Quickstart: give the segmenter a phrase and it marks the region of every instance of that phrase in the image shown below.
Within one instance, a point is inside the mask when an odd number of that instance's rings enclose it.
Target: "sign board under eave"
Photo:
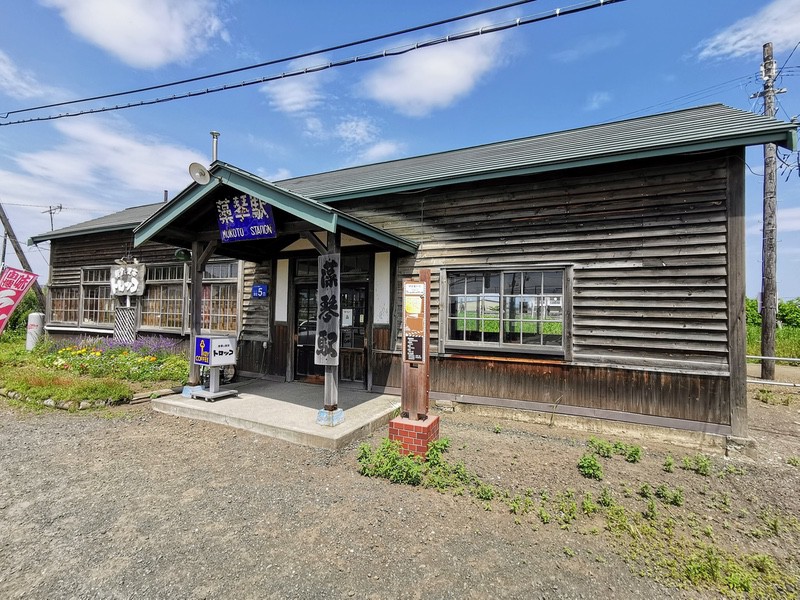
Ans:
[[[272,207],[261,200],[249,195],[245,194],[240,196],[218,200],[216,202],[220,239],[224,243],[258,239],[275,238],[277,233],[272,211]]]

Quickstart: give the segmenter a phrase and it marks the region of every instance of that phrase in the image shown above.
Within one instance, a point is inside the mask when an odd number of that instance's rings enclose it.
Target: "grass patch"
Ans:
[[[116,404],[130,401],[135,391],[151,388],[154,384],[160,387],[175,387],[186,382],[189,371],[188,359],[183,351],[179,353],[174,340],[156,337],[141,338],[132,344],[125,345],[108,338],[83,338],[57,342],[45,338],[32,352],[25,351],[25,336],[4,336],[0,340],[0,386],[11,392],[15,392],[32,403],[41,405],[45,400],[51,399],[56,403],[89,401]]]
[[[363,475],[384,477],[393,482],[438,489],[443,492],[468,495],[485,511],[492,511],[504,503],[517,525],[528,524],[533,528],[553,526],[565,531],[600,534],[604,528],[613,539],[610,546],[625,559],[632,571],[678,588],[712,591],[726,597],[748,597],[766,599],[796,598],[799,589],[796,565],[793,561],[783,562],[768,554],[748,553],[722,545],[723,535],[689,507],[683,489],[661,483],[653,485],[647,483],[623,484],[623,497],[616,501],[609,486],[602,486],[596,500],[590,491],[562,490],[536,492],[531,488],[514,492],[496,487],[483,481],[460,463],[451,466],[445,459],[450,440],[443,439],[432,445],[425,458],[401,454],[399,443],[384,439],[375,450],[365,443],[359,449],[359,470]],[[800,523],[795,517],[764,509],[754,517],[757,530],[751,533],[752,538],[783,538],[787,543],[800,532]],[[706,475],[711,473],[711,461],[706,455],[700,454],[684,458],[684,468]],[[601,467],[599,455],[587,451],[581,459],[585,471],[592,474]],[[715,492],[720,510],[730,513],[730,501],[727,492]],[[721,525],[723,530],[731,528],[727,521]],[[724,482],[725,478],[715,478],[712,482]],[[602,444],[596,444],[596,448],[608,448]],[[591,528],[581,527],[583,521]]]

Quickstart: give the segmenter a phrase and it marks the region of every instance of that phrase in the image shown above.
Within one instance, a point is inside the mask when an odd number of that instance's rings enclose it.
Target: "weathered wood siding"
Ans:
[[[544,264],[569,265],[573,290],[565,289],[565,302],[571,301],[571,341],[559,368],[544,368],[533,357],[513,364],[488,361],[481,354],[446,349],[432,365],[431,390],[436,392],[560,402],[568,404],[718,423],[730,423],[727,381],[729,377],[728,230],[729,168],[741,168],[728,153],[716,153],[638,161],[605,167],[454,186],[422,193],[337,203],[336,207],[395,234],[421,242],[417,255],[398,260],[397,282],[424,267],[432,270],[432,354],[439,352],[439,276],[442,270],[480,266],[489,269]],[[374,357],[374,385],[399,387],[397,358],[381,354]],[[399,294],[394,301],[395,332],[400,331]],[[455,351],[462,358],[446,359]]]
[[[438,347],[439,271],[443,268],[484,266],[488,269],[514,265],[565,264],[574,267],[572,354],[575,361],[721,371],[727,370],[726,155],[714,154],[709,156],[641,162],[604,170],[583,170],[567,177],[546,175],[519,180],[457,186],[444,192],[343,203],[335,206],[388,231],[422,242],[418,255],[399,260],[398,281],[423,267],[432,269],[432,349]]]
[[[148,243],[133,250],[133,232],[113,232],[87,235],[78,238],[56,239],[51,241],[50,258],[50,285],[79,285],[81,281],[81,267],[106,267],[114,264],[114,260],[119,259],[128,252],[142,263],[174,262],[175,247],[157,243]]]

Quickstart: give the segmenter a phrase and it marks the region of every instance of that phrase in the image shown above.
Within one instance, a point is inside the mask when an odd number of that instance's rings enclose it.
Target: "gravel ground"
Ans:
[[[719,595],[698,589],[682,590],[641,575],[627,563],[616,539],[589,518],[563,530],[556,522],[545,526],[532,514],[516,520],[500,500],[488,506],[474,499],[365,478],[357,473],[356,445],[338,452],[311,449],[220,426],[154,413],[147,403],[89,413],[33,412],[0,401],[0,598],[170,598],[672,598],[711,598]],[[451,460],[460,460],[499,489],[571,490],[600,492],[600,484],[579,477],[575,466],[586,445],[580,433],[515,422],[491,420],[463,413],[443,413],[441,434],[452,439]],[[764,459],[747,463],[740,476],[706,478],[676,469],[667,483],[687,487],[687,505],[704,506],[722,490],[754,516],[763,505],[783,515],[800,514],[800,470],[786,465],[782,455],[800,455],[800,402],[789,393],[789,406],[754,401],[751,413]],[[617,490],[666,477],[660,467],[668,451],[679,457],[684,450],[644,444],[646,460],[632,466],[618,458],[606,464],[606,483]],[[800,534],[746,541],[748,549],[767,552],[791,564],[800,549]],[[710,509],[704,518],[715,525],[723,545],[742,542],[734,535],[755,525],[746,517],[727,534],[717,527],[723,517]],[[783,432],[778,444],[764,431],[778,424]],[[375,446],[385,432],[366,441]]]

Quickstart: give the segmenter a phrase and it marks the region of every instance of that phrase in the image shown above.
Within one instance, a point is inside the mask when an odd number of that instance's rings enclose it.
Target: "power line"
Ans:
[[[610,118],[608,121],[613,121],[645,112],[661,107],[675,105],[679,106],[697,100],[712,96],[722,91],[742,86],[757,80],[758,73],[752,75],[742,76],[723,82],[668,100],[648,106],[643,108]]]
[[[559,17],[571,15],[607,5],[622,2],[626,0],[597,0],[563,9],[558,9],[539,15],[488,26],[409,45],[391,50],[386,50],[297,70],[233,84],[227,84],[212,88],[130,103],[123,105],[110,106],[25,119],[21,119],[0,124],[4,126],[72,117],[120,110],[169,102],[266,83],[274,81],[368,61],[402,55],[413,51],[483,35],[494,33]],[[306,54],[310,56],[320,52]]]
[[[162,89],[215,78],[274,65],[334,51],[340,50],[415,32],[476,17],[533,2],[538,0],[519,0],[514,2],[413,27],[332,46],[322,49],[293,55],[247,66],[195,77],[121,92],[116,92],[85,98],[43,105],[15,110],[4,113],[0,118],[7,119],[10,115],[65,106],[87,102],[107,99]]]

